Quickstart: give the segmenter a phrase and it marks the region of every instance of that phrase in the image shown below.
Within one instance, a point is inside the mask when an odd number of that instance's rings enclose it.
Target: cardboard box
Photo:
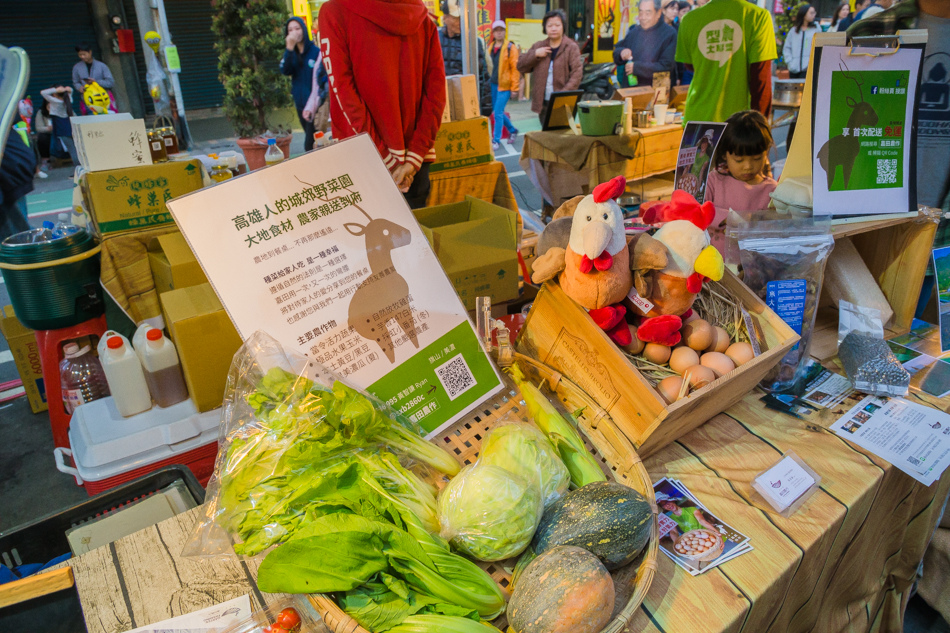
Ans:
[[[7,341],[33,413],[38,413],[48,410],[45,385],[42,370],[40,353],[34,331],[22,325],[15,316],[13,307],[8,305],[4,307],[0,317],[0,330]]]
[[[175,223],[165,204],[168,200],[202,188],[203,182],[201,166],[198,160],[185,161],[172,161],[153,165],[87,173],[83,175],[80,182],[86,207],[101,235],[133,231]]]
[[[474,309],[476,296],[491,296],[492,305],[518,298],[517,225],[517,214],[507,209],[467,196],[465,201],[421,209],[413,212],[420,224],[447,275],[455,288],[467,310]]]
[[[462,121],[478,117],[480,113],[477,80],[475,75],[455,75],[447,77],[447,85],[452,121]]]
[[[160,295],[171,290],[207,283],[209,282],[195,256],[180,231],[159,236],[153,239],[148,246],[148,252],[149,262],[156,290]]]
[[[489,123],[487,117],[478,117],[473,119],[443,123],[440,128],[435,140],[436,161],[430,165],[430,173],[460,168],[493,161],[494,157],[491,147],[491,139]]]
[[[517,349],[562,373],[582,389],[605,410],[636,448],[639,456],[645,458],[719,414],[747,395],[798,341],[800,337],[733,274],[727,270],[720,284],[739,298],[760,334],[761,355],[669,406],[615,344],[593,321],[586,311],[565,294],[556,282],[546,282],[534,301],[517,341]]]
[[[88,171],[92,172],[150,165],[152,161],[144,119],[133,119],[130,113],[70,117],[74,142],[81,165]]]
[[[172,340],[176,346],[189,394],[200,413],[221,407],[229,369],[234,355],[243,342],[209,283],[199,285],[176,289],[160,295],[165,322]]]

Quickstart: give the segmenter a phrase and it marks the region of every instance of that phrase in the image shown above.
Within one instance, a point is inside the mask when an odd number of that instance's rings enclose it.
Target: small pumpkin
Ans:
[[[615,588],[610,574],[596,556],[581,548],[572,546],[561,546],[549,550],[532,561],[524,570],[514,588],[507,610],[509,624],[516,633],[599,633],[611,619],[615,601]]]

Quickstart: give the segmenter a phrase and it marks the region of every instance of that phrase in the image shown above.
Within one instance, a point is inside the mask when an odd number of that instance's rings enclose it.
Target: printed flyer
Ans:
[[[950,463],[950,416],[938,410],[899,398],[887,398],[867,396],[835,422],[830,428],[838,435],[884,459],[926,486],[933,485]]]
[[[861,54],[852,54],[849,47],[824,46],[819,48],[814,94],[828,97],[815,100],[813,128],[813,170],[814,214],[843,216],[916,211],[915,149],[913,139],[914,109],[922,51],[914,48],[889,49],[861,48]]]
[[[442,429],[501,388],[501,379],[479,343],[466,311],[419,226],[367,135],[362,135],[168,202],[171,212],[242,338],[260,329],[343,377],[346,381],[375,395],[432,433]]]
[[[674,182],[674,189],[685,191],[695,197],[701,204],[704,200],[709,170],[713,168],[713,159],[717,145],[726,127],[726,123],[700,122],[689,122],[685,126],[677,160],[677,165]]]

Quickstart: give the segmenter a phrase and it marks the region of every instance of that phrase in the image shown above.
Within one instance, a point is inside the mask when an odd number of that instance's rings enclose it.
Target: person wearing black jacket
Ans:
[[[462,41],[460,23],[460,10],[458,0],[442,0],[440,7],[443,13],[443,20],[444,26],[439,29],[439,38],[441,46],[446,77],[463,74],[462,55]],[[481,115],[488,116],[492,113],[490,79],[485,54],[484,42],[478,36],[478,67],[479,105]]]
[[[300,123],[303,128],[305,151],[310,151],[314,145],[314,127],[313,120],[306,120],[303,116],[303,111],[310,97],[312,86],[313,70],[317,63],[320,50],[311,40],[304,19],[292,16],[285,25],[286,49],[280,63],[280,69],[283,74],[291,77],[293,99]],[[326,89],[327,81],[326,71],[321,68],[318,72],[318,84]],[[326,95],[321,95],[325,101]]]
[[[651,86],[654,72],[669,72],[674,86],[676,75],[675,53],[676,49],[677,30],[662,19],[660,0],[641,0],[639,4],[639,24],[630,28],[624,38],[617,43],[612,56],[617,66],[618,80],[622,88],[631,86],[627,76],[633,74],[637,79],[637,85]]]
[[[18,133],[11,131],[0,161],[0,243],[9,236],[31,229],[27,219],[25,196],[33,190],[33,178],[36,165],[36,158],[34,153],[23,141]]]

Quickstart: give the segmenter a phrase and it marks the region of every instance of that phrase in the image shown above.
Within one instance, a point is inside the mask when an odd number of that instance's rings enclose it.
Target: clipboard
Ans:
[[[867,53],[862,50],[871,48],[900,50],[909,48],[920,50],[920,65],[917,70],[918,88],[923,66],[923,50],[927,40],[927,30],[902,30],[895,35],[859,37],[849,43],[846,33],[819,33],[814,37],[812,60],[807,71],[798,123],[798,130],[809,130],[807,134],[800,133],[795,135],[790,146],[780,182],[790,179],[813,185],[813,139],[815,135],[815,124],[817,103],[815,96],[817,92],[818,78],[816,71],[820,66],[824,46],[850,47],[849,55],[860,59],[881,58],[894,53],[882,52]],[[911,109],[910,132],[906,137],[909,147],[908,160],[904,161],[905,171],[904,176],[909,188],[908,207],[904,212],[916,212],[916,137],[919,90],[915,90],[914,104]],[[857,213],[840,217],[855,218]],[[833,217],[833,223],[841,219],[838,215]],[[827,100],[831,95],[823,95]]]

